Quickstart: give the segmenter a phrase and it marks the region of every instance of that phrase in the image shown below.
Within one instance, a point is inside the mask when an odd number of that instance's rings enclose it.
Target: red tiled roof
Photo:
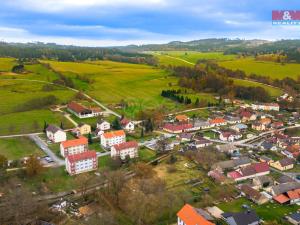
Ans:
[[[204,217],[197,213],[197,212],[191,205],[187,204],[177,213],[177,216],[187,225],[215,225],[215,224],[210,222],[204,218]]]
[[[209,121],[209,123],[213,124],[218,124],[227,122],[226,121],[226,120],[222,118],[216,118]]]
[[[85,111],[91,111],[84,106],[80,104],[73,101],[69,103],[67,107],[73,111],[77,113],[81,113]]]
[[[287,192],[287,196],[292,200],[300,198],[298,191],[299,190],[295,190],[293,191],[289,191]]]
[[[273,197],[273,199],[281,204],[288,202],[290,199],[286,196],[284,194],[280,194],[280,195]]]
[[[87,145],[88,143],[88,139],[82,136],[77,139],[69,140],[68,140],[61,143],[64,148],[75,147],[73,146],[83,145]]]
[[[230,178],[235,179],[240,178],[243,176],[237,171],[234,171],[230,172],[227,174]]]
[[[126,142],[119,144],[117,144],[113,146],[116,150],[116,151],[120,151],[130,148],[136,148],[138,147],[138,143],[135,141],[128,141],[130,142]]]
[[[194,126],[191,124],[165,124],[164,127],[164,129],[170,130],[174,132],[175,131],[179,131],[192,128]]]
[[[261,173],[266,172],[270,170],[269,166],[267,162],[260,162],[258,163],[252,164],[252,165],[254,168],[256,172],[257,173]]]
[[[80,153],[72,155],[68,155],[67,158],[68,161],[72,163],[75,162],[88,159],[92,158],[96,158],[96,151],[92,150],[88,151],[87,151]]]
[[[114,131],[108,132],[103,134],[103,136],[107,139],[113,138],[119,136],[125,136],[125,132],[122,130],[117,130],[119,131]]]

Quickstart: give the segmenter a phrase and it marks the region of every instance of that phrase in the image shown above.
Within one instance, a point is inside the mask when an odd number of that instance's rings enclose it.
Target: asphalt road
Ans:
[[[65,161],[61,159],[57,156],[50,150],[48,146],[39,136],[35,135],[30,135],[29,138],[34,141],[39,148],[43,151],[55,162],[56,166],[61,166],[65,165]]]

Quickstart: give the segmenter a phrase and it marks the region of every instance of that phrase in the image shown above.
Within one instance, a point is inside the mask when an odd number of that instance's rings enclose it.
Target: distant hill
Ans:
[[[205,39],[189,41],[188,42],[176,41],[170,42],[166,44],[155,44],[141,45],[139,46],[135,45],[131,45],[123,47],[117,47],[120,49],[128,51],[158,51],[179,50],[184,50],[207,51],[224,51],[231,48],[238,47],[253,47],[258,46],[262,44],[269,43],[269,41],[256,39],[252,40],[233,39],[221,38],[219,39],[215,38],[213,39]]]

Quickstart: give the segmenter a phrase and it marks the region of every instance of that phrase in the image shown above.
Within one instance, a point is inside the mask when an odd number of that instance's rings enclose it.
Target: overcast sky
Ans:
[[[294,0],[0,0],[0,40],[12,42],[31,42],[35,41],[52,42],[63,44],[71,44],[85,46],[108,46],[134,44],[163,43],[176,40],[183,41],[214,37],[219,38],[223,37],[234,38],[252,39],[256,38],[272,40],[294,38],[300,38],[300,26],[272,26],[271,15],[272,10],[300,10],[300,0]]]

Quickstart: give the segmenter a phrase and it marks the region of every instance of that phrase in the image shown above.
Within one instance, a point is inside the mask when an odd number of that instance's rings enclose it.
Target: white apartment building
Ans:
[[[113,131],[105,133],[101,135],[101,145],[106,148],[112,147],[113,145],[120,144],[126,142],[126,135],[124,131],[123,130],[119,130],[117,131]]]
[[[77,139],[71,140],[69,140],[65,141],[60,144],[60,153],[63,157],[67,157],[68,155],[72,155],[80,153],[87,151],[88,151],[88,139],[82,136]]]
[[[72,155],[68,155],[65,159],[65,164],[67,172],[71,175],[73,175],[91,171],[94,170],[96,170],[98,167],[98,163],[97,156],[95,151],[86,151],[84,152]]]

